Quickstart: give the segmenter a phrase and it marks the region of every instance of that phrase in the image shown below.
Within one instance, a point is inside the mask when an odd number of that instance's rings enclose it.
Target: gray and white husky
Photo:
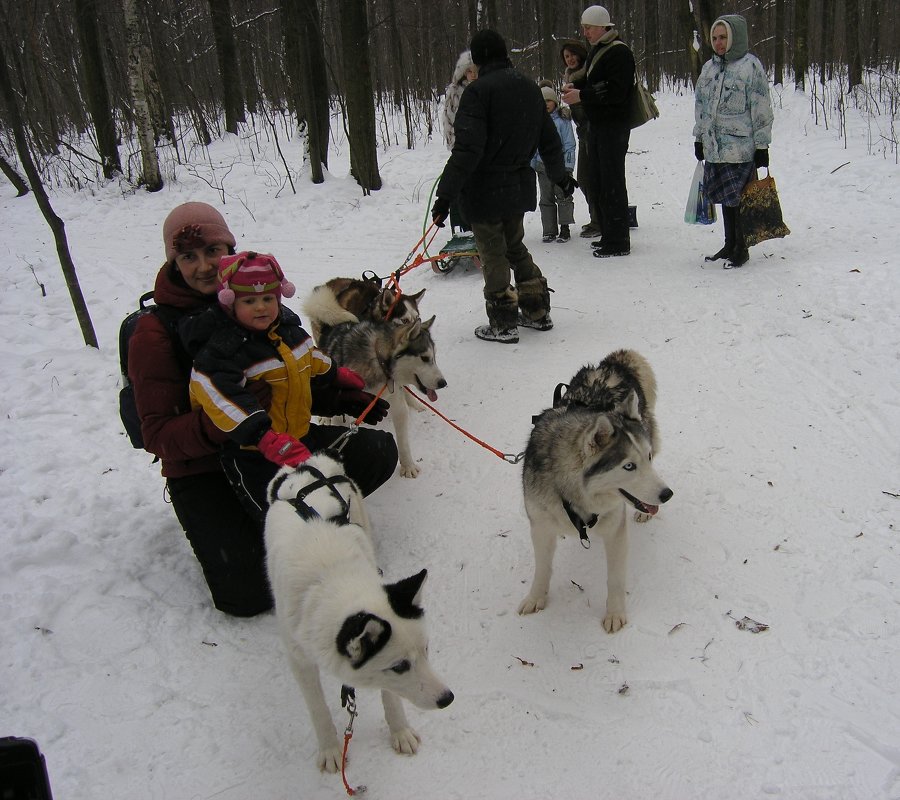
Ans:
[[[530,590],[519,606],[519,614],[529,614],[545,608],[551,574],[552,562],[558,537],[578,532],[584,542],[592,531],[603,537],[607,564],[607,605],[602,627],[609,633],[617,631],[626,624],[625,593],[627,551],[626,502],[636,509],[635,521],[647,522],[674,494],[651,464],[660,444],[654,413],[657,391],[655,377],[648,362],[633,350],[619,350],[608,355],[598,366],[584,366],[571,380],[565,394],[556,398],[553,407],[538,415],[525,453],[523,476],[524,498],[535,556],[535,572]]]
[[[304,696],[318,740],[317,762],[320,769],[335,773],[340,767],[342,750],[320,681],[320,668],[338,677],[347,687],[380,689],[393,747],[399,753],[414,754],[421,739],[407,721],[401,697],[424,709],[446,708],[455,696],[429,665],[421,596],[426,570],[396,583],[384,585],[376,565],[368,520],[359,491],[337,459],[323,450],[296,468],[282,467],[268,487],[269,508],[265,524],[267,569],[275,601],[277,623],[294,674]]]
[[[437,400],[437,390],[448,385],[436,362],[435,345],[430,333],[435,317],[423,321],[418,319],[399,325],[385,321],[344,322],[336,318],[330,303],[318,302],[325,294],[314,291],[303,305],[313,327],[320,331],[316,344],[337,363],[352,369],[362,376],[369,391],[377,392],[387,383],[383,396],[390,404],[389,415],[394,426],[399,454],[400,472],[403,477],[416,478],[420,471],[413,458],[409,443],[408,423],[409,409],[421,411],[424,407],[402,388],[408,385],[423,393],[433,402]]]

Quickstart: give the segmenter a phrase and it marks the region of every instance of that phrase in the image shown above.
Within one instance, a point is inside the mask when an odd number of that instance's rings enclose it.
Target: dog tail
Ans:
[[[356,323],[360,320],[353,314],[345,309],[339,304],[333,291],[326,284],[314,288],[302,305],[302,310],[314,328],[332,327],[347,322]]]
[[[617,364],[634,373],[643,392],[646,407],[652,412],[656,405],[657,393],[657,385],[654,372],[646,358],[636,351],[622,349],[609,354],[605,360],[610,363]]]

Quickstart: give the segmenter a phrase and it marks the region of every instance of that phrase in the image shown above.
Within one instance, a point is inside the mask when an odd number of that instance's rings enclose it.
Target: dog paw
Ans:
[[[624,613],[614,613],[608,612],[604,618],[602,623],[604,628],[607,633],[614,633],[622,629],[627,622],[627,620]]]
[[[418,467],[413,464],[400,464],[400,473],[402,477],[409,478],[416,478],[420,471]]]
[[[518,613],[521,615],[525,615],[534,613],[543,610],[546,604],[546,595],[539,597],[534,597],[530,594],[521,602],[518,608]]]
[[[342,755],[342,750],[340,746],[336,744],[334,746],[322,749],[319,752],[317,762],[320,771],[331,773],[335,773],[340,770]]]
[[[413,755],[417,752],[421,739],[418,733],[410,727],[406,727],[392,733],[392,744],[393,748],[398,754]]]

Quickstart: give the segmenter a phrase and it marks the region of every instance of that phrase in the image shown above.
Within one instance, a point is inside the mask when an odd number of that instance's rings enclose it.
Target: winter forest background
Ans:
[[[21,147],[26,146],[42,182],[82,188],[117,175],[126,186],[157,190],[194,160],[191,142],[207,145],[227,132],[275,139],[280,162],[270,166],[282,189],[290,191],[295,178],[322,182],[332,128],[342,126],[350,141],[351,171],[365,192],[379,189],[378,148],[401,143],[410,149],[435,134],[438,103],[457,56],[478,28],[494,27],[506,37],[517,67],[536,78],[560,78],[559,40],[578,35],[580,14],[587,0],[473,0],[442,2],[383,0],[139,0],[0,0],[0,82],[5,102],[0,105],[0,166],[12,182],[28,177]],[[700,0],[606,2],[624,40],[632,44],[641,73],[651,90],[690,84],[710,55],[708,28],[718,14],[738,12],[748,17],[752,49],[769,69],[774,85],[793,83],[807,93],[815,123],[841,127],[849,104],[889,118],[892,123],[884,142],[872,142],[896,152],[900,10],[893,0],[744,0],[736,5]]]

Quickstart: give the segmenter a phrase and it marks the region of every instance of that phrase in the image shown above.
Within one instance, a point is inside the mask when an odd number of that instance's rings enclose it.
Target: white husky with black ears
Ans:
[[[342,749],[320,682],[321,667],[350,687],[379,689],[394,748],[398,753],[415,754],[420,738],[407,721],[401,697],[424,709],[445,708],[455,696],[431,668],[427,655],[427,641],[420,598],[426,570],[393,584],[385,585],[376,566],[367,517],[358,488],[345,474],[340,461],[332,454],[318,453],[296,468],[282,468],[269,485],[269,506],[265,527],[268,573],[274,597],[278,625],[295,676],[305,698],[318,740],[318,767],[332,773],[340,768]]]

